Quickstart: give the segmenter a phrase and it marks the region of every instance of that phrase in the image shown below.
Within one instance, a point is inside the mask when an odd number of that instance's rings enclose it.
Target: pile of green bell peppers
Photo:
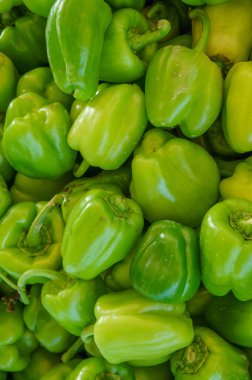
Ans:
[[[0,0],[0,380],[252,380],[252,145],[252,0]]]

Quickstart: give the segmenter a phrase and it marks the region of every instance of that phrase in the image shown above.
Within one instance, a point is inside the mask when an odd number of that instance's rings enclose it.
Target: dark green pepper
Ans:
[[[248,370],[248,360],[244,352],[240,350],[226,341],[215,332],[207,327],[199,326],[195,328],[195,336],[193,342],[188,346],[176,352],[171,355],[171,369],[175,380],[186,380],[193,379],[197,380],[208,379],[243,380],[249,380],[250,376]]]
[[[201,224],[200,235],[201,265],[202,279],[204,285],[209,292],[217,296],[222,296],[231,291],[239,300],[244,301],[252,299],[251,279],[252,271],[252,265],[250,253],[252,247],[251,236],[252,201],[244,199],[238,199],[230,198],[215,204],[206,213]]]
[[[0,112],[6,112],[7,109],[10,102],[16,95],[16,88],[18,77],[16,68],[13,63],[7,55],[1,52],[0,53]]]
[[[132,249],[142,231],[144,225],[144,221],[141,209],[136,202],[117,192],[99,189],[93,189],[86,193],[75,205],[67,220],[63,240],[61,247],[61,253],[63,260],[63,270],[71,277],[75,277],[87,280],[94,278],[115,263],[123,259]]]
[[[76,157],[76,152],[70,148],[67,142],[67,137],[71,124],[70,118],[66,109],[59,102],[50,103],[46,99],[35,93],[25,93],[14,99],[10,104],[7,111],[5,120],[2,144],[3,150],[6,157],[12,166],[19,172],[28,177],[37,178],[56,179],[62,177],[72,169],[74,165]]]
[[[15,175],[15,171],[10,164],[5,155],[3,151],[2,142],[3,129],[3,125],[4,124],[0,123],[0,173],[6,182],[11,182]]]
[[[192,9],[189,14],[191,19],[199,18],[203,25],[203,30],[201,38],[197,45],[192,49],[179,45],[170,45],[160,48],[154,55],[147,69],[145,86],[146,104],[146,108],[149,120],[153,126],[172,129],[178,126],[186,137],[196,137],[202,135],[213,123],[220,113],[223,99],[223,80],[221,72],[217,65],[204,53],[205,46],[209,35],[210,25],[207,14],[202,9]],[[204,79],[207,75],[208,81],[208,86],[203,86]]]
[[[21,0],[1,0],[0,3],[0,13],[4,13],[9,11],[15,6],[21,5],[24,2]]]
[[[14,9],[8,13],[4,13],[0,18],[0,50],[10,58],[20,74],[25,73],[25,72],[37,67],[42,66],[48,63],[46,48],[45,31],[46,23],[46,19],[31,12],[25,7],[20,6]]]
[[[106,1],[114,10],[124,8],[131,8],[139,10],[142,10],[145,4],[146,0],[106,0]]]
[[[152,379],[159,380],[172,380],[173,378],[170,368],[170,364],[169,361],[168,361],[161,364],[153,366],[135,367],[133,367],[134,374],[135,376],[135,380],[154,380]]]
[[[252,348],[252,332],[250,327],[252,322],[252,299],[245,301],[238,300],[232,293],[229,293],[224,296],[213,296],[207,304],[204,311],[204,315],[211,328],[213,329],[225,339],[230,342],[239,346]]]
[[[147,297],[157,301],[167,303],[188,301],[195,294],[199,287],[201,279],[200,274],[199,254],[200,256],[198,238],[195,231],[191,228],[169,220],[158,221],[150,225],[137,248],[131,264],[131,282],[133,287],[140,293]]]
[[[1,218],[12,204],[12,200],[10,192],[4,179],[0,173],[0,218]]]
[[[111,20],[112,15],[112,11],[109,5],[102,0],[84,0],[80,2],[79,0],[56,0],[50,11],[47,21],[46,34],[47,48],[49,63],[56,83],[63,92],[74,95],[76,99],[86,100],[93,96],[97,90],[99,78],[99,68],[104,37],[105,32]],[[71,29],[71,34],[68,33]],[[66,29],[66,22],[68,26]]]
[[[101,56],[99,72],[99,80],[117,83],[124,83],[136,81],[145,75],[148,64],[153,54],[158,48],[157,42],[167,35],[170,30],[170,23],[166,20],[160,20],[155,31],[151,31],[151,26],[148,20],[141,12],[131,8],[125,8],[113,12],[112,20],[107,29],[104,37],[104,41]]]

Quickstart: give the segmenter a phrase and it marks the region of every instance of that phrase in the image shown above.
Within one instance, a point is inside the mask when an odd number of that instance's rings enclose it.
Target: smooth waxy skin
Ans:
[[[94,278],[115,263],[126,257],[133,247],[142,231],[144,223],[142,212],[138,204],[131,199],[124,196],[117,192],[99,189],[92,189],[77,202],[67,220],[61,249],[61,253],[63,260],[63,270],[71,277],[75,277],[87,280]]]
[[[153,223],[147,230],[134,255],[132,261],[130,274],[132,286],[141,294],[154,300],[167,303],[172,302],[183,302],[189,300],[196,292],[200,284],[199,249],[199,245],[198,238],[194,230],[173,221],[164,220]]]
[[[95,1],[89,0],[85,0],[81,2],[78,0],[57,0],[52,7],[47,20],[46,33],[47,50],[49,63],[56,83],[61,90],[69,94],[74,93],[75,98],[85,101],[94,95],[98,87],[99,75],[99,67],[104,36],[106,30],[111,20],[112,15],[112,11],[109,5],[102,0]],[[65,26],[67,22],[68,27]]]
[[[68,143],[71,148],[80,152],[85,161],[92,166],[98,167],[107,170],[113,170],[118,168],[123,165],[135,148],[139,141],[147,126],[148,121],[145,106],[144,93],[137,84],[119,84],[110,86],[104,89],[97,95],[90,100],[72,125],[68,135]]]
[[[10,102],[16,95],[16,88],[18,76],[17,71],[13,63],[8,57],[8,56],[1,52],[0,53],[0,112],[6,112],[7,109]]]
[[[50,10],[55,1],[56,0],[35,0],[37,1],[31,0],[25,0],[23,1],[27,8],[31,10],[30,11],[34,12],[34,13],[44,17],[48,17]]]
[[[153,301],[141,295],[133,289],[120,292],[111,293],[100,297],[97,302],[95,308],[95,312],[96,320],[93,333],[94,340],[103,357],[111,363],[116,364],[126,362],[136,366],[153,365],[159,364],[167,361],[170,354],[176,350],[191,343],[194,334],[191,319],[185,313],[185,303],[166,304]],[[87,339],[90,338],[89,332],[87,332]],[[85,342],[85,329],[83,336]]]
[[[158,220],[167,219],[173,220],[191,227],[199,225],[205,213],[218,199],[219,173],[218,168],[213,158],[200,146],[192,142],[182,138],[178,138],[163,130],[155,128],[147,131],[144,135],[142,142],[135,151],[132,163],[132,179],[130,187],[131,196],[141,207],[145,218],[151,223]]]
[[[12,198],[5,180],[4,179],[0,173],[0,218],[1,218],[12,204]]]
[[[248,61],[246,62],[237,62],[230,70],[224,82],[224,99],[222,111],[222,125],[224,136],[231,147],[234,151],[239,153],[250,152],[252,149],[252,126],[251,106],[252,92],[251,88],[252,80],[252,62]],[[243,92],[243,97],[237,95]]]
[[[201,224],[200,237],[201,261],[202,281],[208,291],[214,295],[218,296],[222,296],[231,291],[239,300],[244,301],[252,299],[251,280],[252,267],[251,258],[251,226],[252,202],[244,199],[238,199],[230,198],[218,203],[211,207],[205,215]]]

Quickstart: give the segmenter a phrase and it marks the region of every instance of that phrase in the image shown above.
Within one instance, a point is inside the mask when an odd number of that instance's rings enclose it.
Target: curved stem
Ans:
[[[48,269],[47,270],[39,269],[32,269],[23,273],[20,277],[17,283],[17,289],[20,295],[21,301],[26,305],[30,303],[29,298],[26,292],[26,287],[29,283],[29,285],[38,284],[43,284],[48,281],[51,280],[63,280],[64,276],[60,273],[56,271]]]
[[[61,359],[63,363],[66,363],[70,360],[79,352],[80,352],[82,348],[84,351],[83,343],[80,337],[72,344],[73,345],[69,347],[67,351],[62,354]]]
[[[25,239],[26,246],[30,247],[31,248],[39,246],[42,242],[41,230],[48,216],[54,208],[58,206],[63,202],[64,196],[63,194],[59,193],[54,196],[42,209],[38,214],[31,225]]]
[[[192,49],[199,52],[205,53],[209,37],[210,31],[210,21],[208,16],[206,12],[202,9],[193,9],[189,11],[189,17],[191,20],[195,19],[199,19],[202,25],[202,31],[201,36],[198,42],[194,48]]]
[[[80,338],[81,338],[81,339],[84,343],[88,343],[93,339],[94,333],[94,325],[90,325],[88,326],[87,326],[82,330]]]
[[[2,280],[4,282],[13,289],[17,291],[18,291],[18,287],[13,281],[9,279],[7,274],[0,269],[0,280]]]
[[[167,5],[166,5],[163,3],[156,3],[148,10],[147,14],[147,18],[155,21],[159,19],[166,18],[167,16],[168,11],[167,10]]]
[[[76,178],[82,177],[86,172],[90,166],[88,162],[87,161],[83,159],[81,163],[78,166],[77,163],[74,169],[74,173],[73,173]]]
[[[143,34],[133,34],[129,39],[129,44],[132,50],[136,52],[140,51],[148,45],[152,43],[157,42],[161,40],[169,33],[171,29],[171,25],[169,21],[165,19],[162,19],[158,21],[157,26],[157,30],[156,30],[152,32],[151,31]]]

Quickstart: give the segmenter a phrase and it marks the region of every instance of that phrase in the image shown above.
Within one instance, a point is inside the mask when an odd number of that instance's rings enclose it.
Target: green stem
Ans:
[[[209,37],[210,31],[210,21],[208,16],[206,12],[202,9],[193,9],[189,11],[189,17],[191,20],[195,19],[199,19],[202,25],[202,31],[201,36],[198,42],[194,48],[193,49],[193,50],[204,53],[206,52],[207,45]]]
[[[87,326],[82,330],[81,335],[81,339],[84,343],[88,343],[93,340],[94,332],[94,325],[91,325]]]
[[[138,52],[150,44],[155,42],[159,42],[161,40],[169,33],[171,29],[171,25],[169,21],[164,19],[162,19],[158,21],[157,26],[157,30],[144,33],[145,34],[135,34],[133,33],[131,37],[129,39],[129,44],[132,50],[136,52]]]
[[[18,291],[18,287],[13,281],[8,278],[7,274],[0,269],[0,280],[2,280],[4,282],[13,289],[17,291]]]
[[[60,280],[64,279],[64,276],[60,273],[56,271],[48,269],[47,270],[39,269],[32,269],[23,273],[18,280],[17,287],[17,289],[20,295],[21,301],[26,305],[30,303],[29,298],[26,291],[26,287],[29,283],[29,285],[38,284],[43,284],[48,281],[51,280]]]
[[[74,169],[74,173],[73,173],[76,178],[82,177],[86,172],[90,166],[88,162],[87,161],[83,159],[81,163],[78,166],[77,163]]]
[[[147,18],[153,21],[157,21],[160,19],[166,19],[168,15],[167,7],[168,6],[163,3],[156,3],[151,7],[147,13]]]
[[[58,206],[63,202],[64,196],[63,194],[59,193],[54,196],[42,209],[37,215],[30,227],[28,232],[26,236],[25,243],[27,247],[32,248],[40,246],[40,245],[43,241],[43,237],[41,231],[42,227],[43,227],[48,216],[54,208]]]
[[[246,211],[240,210],[236,210],[238,211],[235,211],[229,215],[229,222],[232,228],[236,231],[240,233],[244,240],[252,240],[252,214]]]
[[[73,345],[69,347],[67,351],[62,354],[61,359],[63,363],[67,363],[70,360],[78,353],[83,350],[84,350],[83,343],[80,337],[72,344]]]

